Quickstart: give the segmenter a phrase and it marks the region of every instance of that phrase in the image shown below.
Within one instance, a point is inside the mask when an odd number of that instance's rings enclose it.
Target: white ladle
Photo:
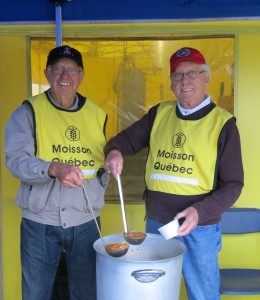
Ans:
[[[122,217],[123,221],[124,231],[123,235],[125,239],[128,243],[133,245],[137,245],[142,243],[146,237],[146,234],[142,232],[128,231],[128,228],[126,218],[125,208],[123,194],[121,181],[120,176],[121,175],[117,174],[117,179],[119,194],[121,207]]]

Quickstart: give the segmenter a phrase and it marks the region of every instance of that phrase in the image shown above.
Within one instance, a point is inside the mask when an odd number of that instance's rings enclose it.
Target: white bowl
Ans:
[[[158,229],[158,230],[161,234],[166,240],[170,239],[176,236],[179,228],[179,223],[177,219],[174,219],[174,220],[159,228]]]

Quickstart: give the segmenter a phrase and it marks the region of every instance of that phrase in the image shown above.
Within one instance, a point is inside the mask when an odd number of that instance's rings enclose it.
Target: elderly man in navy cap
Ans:
[[[221,215],[239,198],[243,185],[243,171],[239,133],[234,116],[216,105],[206,91],[210,80],[210,70],[202,53],[195,49],[186,47],[178,50],[170,57],[170,69],[171,87],[178,101],[162,102],[152,108],[142,118],[110,140],[105,149],[106,158],[105,167],[110,170],[113,175],[121,174],[123,167],[123,156],[128,155],[133,155],[145,147],[149,148],[145,171],[146,231],[150,233],[159,233],[157,229],[176,218],[180,222],[177,238],[186,245],[183,264],[183,273],[189,300],[216,300],[220,298],[219,291],[219,280],[218,253],[221,247],[221,236],[220,225]]]
[[[96,217],[99,221],[100,210],[104,203],[104,193],[107,182],[106,173],[101,176],[97,175],[104,162],[103,148],[106,142],[105,131],[107,117],[104,111],[94,103],[77,92],[84,75],[82,56],[79,51],[69,46],[61,46],[51,50],[48,56],[44,73],[51,87],[45,92],[25,100],[22,105],[13,112],[6,126],[6,138],[5,142],[6,162],[7,166],[14,176],[20,180],[21,184],[17,196],[17,202],[22,210],[21,235],[22,289],[23,300],[47,300],[51,298],[56,272],[62,252],[65,252],[66,258],[69,284],[70,300],[96,300],[95,254],[93,244],[99,237],[95,222],[89,210],[83,195],[83,184],[92,202]]]

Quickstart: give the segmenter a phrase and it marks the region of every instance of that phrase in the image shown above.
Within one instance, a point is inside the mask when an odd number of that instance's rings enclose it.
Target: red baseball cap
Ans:
[[[199,64],[206,64],[206,62],[204,56],[197,50],[193,48],[185,47],[178,50],[171,56],[170,61],[170,72],[171,74],[179,63],[185,61],[190,61]]]

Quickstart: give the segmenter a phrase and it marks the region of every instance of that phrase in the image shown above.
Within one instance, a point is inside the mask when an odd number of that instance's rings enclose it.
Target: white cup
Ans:
[[[174,219],[174,220],[159,228],[158,229],[158,230],[161,234],[166,240],[170,239],[176,236],[179,228],[179,224],[178,219]]]

